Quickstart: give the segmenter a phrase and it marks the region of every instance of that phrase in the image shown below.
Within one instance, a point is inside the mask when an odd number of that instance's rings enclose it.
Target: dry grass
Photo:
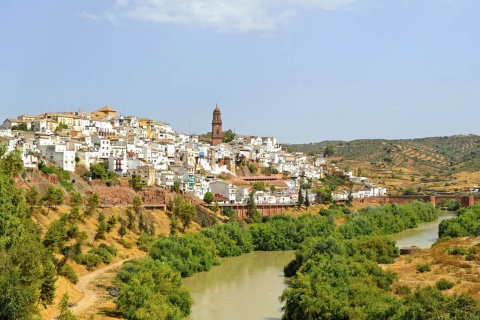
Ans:
[[[473,295],[476,299],[480,299],[480,276],[479,257],[473,261],[467,261],[463,255],[453,255],[446,253],[447,249],[455,246],[469,248],[475,244],[480,242],[480,238],[463,238],[461,239],[455,239],[436,245],[429,249],[425,249],[416,254],[408,255],[404,255],[397,259],[394,264],[386,265],[382,265],[383,268],[397,273],[398,277],[398,281],[393,285],[394,291],[396,287],[403,285],[409,286],[412,291],[419,286],[421,287],[429,285],[433,286],[440,279],[445,279],[455,283],[454,288],[444,291],[447,294],[467,292]],[[417,264],[429,264],[431,267],[431,271],[421,273],[417,271]]]

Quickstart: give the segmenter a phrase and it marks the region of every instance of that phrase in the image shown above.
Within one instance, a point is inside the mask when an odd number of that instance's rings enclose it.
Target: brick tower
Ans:
[[[222,127],[221,112],[217,105],[213,112],[212,129],[212,145],[215,146],[221,143],[222,143],[223,134],[222,129]]]

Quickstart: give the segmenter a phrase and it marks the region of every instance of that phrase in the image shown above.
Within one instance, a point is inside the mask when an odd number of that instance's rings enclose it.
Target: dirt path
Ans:
[[[78,315],[85,311],[97,303],[98,297],[97,293],[93,290],[89,288],[91,282],[96,279],[102,276],[107,272],[113,269],[121,266],[124,262],[135,259],[143,257],[145,255],[142,255],[119,261],[111,264],[80,277],[78,283],[73,287],[78,291],[83,293],[84,297],[80,300],[79,300],[75,306],[71,308],[72,312],[76,315]]]

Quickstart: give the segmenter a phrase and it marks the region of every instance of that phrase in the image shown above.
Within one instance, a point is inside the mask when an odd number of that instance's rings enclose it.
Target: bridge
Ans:
[[[375,204],[384,203],[388,203],[405,204],[415,200],[419,200],[423,201],[428,202],[435,206],[444,200],[456,200],[464,207],[474,206],[475,202],[480,200],[480,197],[476,197],[472,195],[466,196],[443,195],[431,196],[420,196],[385,196],[371,197],[358,199],[354,199],[354,202],[361,202]]]

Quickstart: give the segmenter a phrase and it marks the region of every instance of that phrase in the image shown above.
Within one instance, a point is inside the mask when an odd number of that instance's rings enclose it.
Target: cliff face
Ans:
[[[104,184],[101,184],[92,186],[92,192],[99,194],[102,205],[131,205],[135,196],[140,195],[144,205],[153,204],[167,204],[169,200],[169,191],[160,187],[149,187],[137,192],[127,186],[117,185],[108,187]]]

